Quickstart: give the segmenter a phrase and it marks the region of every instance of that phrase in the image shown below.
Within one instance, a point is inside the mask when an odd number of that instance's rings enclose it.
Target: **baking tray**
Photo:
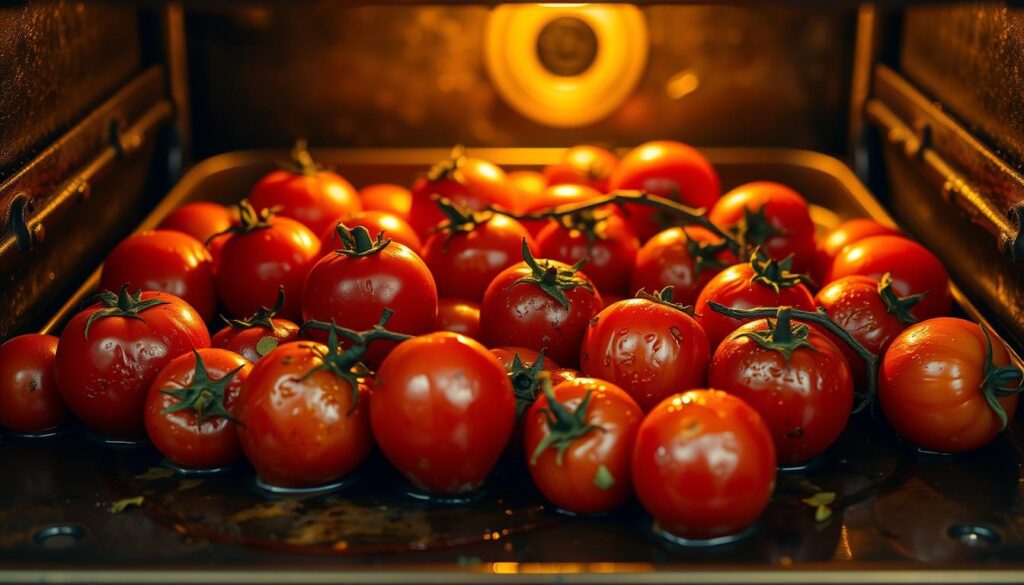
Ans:
[[[475,582],[740,583],[1012,582],[1024,580],[1024,512],[1021,502],[1021,450],[1017,423],[990,445],[965,457],[934,457],[909,449],[869,415],[856,416],[837,444],[807,472],[780,475],[775,496],[752,536],[734,544],[712,548],[684,548],[661,541],[650,532],[650,519],[635,502],[601,518],[569,518],[548,508],[531,484],[521,461],[503,461],[488,482],[484,499],[469,507],[433,506],[405,497],[401,478],[376,454],[359,471],[358,481],[344,491],[317,497],[281,497],[259,491],[247,466],[217,476],[178,476],[161,467],[161,458],[152,448],[111,448],[74,429],[48,439],[3,438],[0,447],[0,582],[174,583]],[[818,205],[815,220],[824,225],[857,215],[889,220],[885,212],[842,162],[820,154],[782,149],[706,149],[727,188],[755,179],[788,183]],[[236,201],[285,151],[227,153],[197,164],[138,228],[151,228],[180,203],[193,200]],[[314,154],[358,185],[381,181],[408,183],[447,152],[442,149],[359,150],[323,149]],[[561,149],[472,149],[472,153],[511,168],[533,168],[559,159]],[[819,524],[800,499],[808,494],[809,484],[840,494],[833,518]],[[42,329],[54,332],[96,284],[95,273]],[[143,505],[115,514],[108,509],[114,501],[142,495]],[[965,313],[978,314],[959,294]]]

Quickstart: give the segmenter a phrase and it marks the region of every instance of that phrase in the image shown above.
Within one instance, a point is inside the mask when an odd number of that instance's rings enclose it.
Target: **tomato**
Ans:
[[[793,256],[792,271],[803,273],[809,270],[815,251],[815,227],[811,219],[807,202],[799,193],[784,185],[772,182],[754,182],[742,185],[725,194],[714,206],[708,215],[708,219],[721,228],[732,232],[749,250],[759,245],[767,256],[778,261]]]
[[[728,334],[751,319],[740,320],[717,313],[707,305],[710,300],[731,308],[744,309],[767,307],[789,306],[803,310],[815,311],[813,296],[803,283],[806,277],[789,272],[789,261],[777,262],[755,254],[749,263],[731,266],[711,279],[698,296],[695,306],[698,321],[706,332],[712,348],[716,348]]]
[[[588,514],[609,511],[624,503],[631,496],[630,456],[643,415],[640,408],[625,391],[611,383],[591,378],[578,378],[547,389],[536,401],[525,416],[524,443],[529,462],[528,468],[534,483],[546,498],[559,508],[576,514]]]
[[[247,199],[258,212],[273,208],[275,214],[295,220],[303,224],[315,234],[321,234],[339,217],[361,211],[362,207],[359,197],[351,184],[337,173],[325,170],[314,162],[304,144],[299,142],[292,153],[293,163],[266,175],[253,187]]]
[[[845,246],[876,235],[900,235],[900,231],[870,219],[858,218],[843,222],[831,230],[822,238],[817,243],[811,274],[812,278],[819,284],[825,284],[834,259]]]
[[[524,347],[505,346],[503,347],[497,347],[490,350],[509,373],[512,373],[517,356],[522,367],[531,369],[540,357],[540,352]],[[553,371],[559,369],[559,366],[551,359],[546,356],[542,360],[542,370],[547,371]]]
[[[172,463],[185,469],[213,469],[223,467],[239,459],[241,451],[231,415],[243,385],[253,365],[240,355],[224,349],[204,348],[178,356],[162,368],[150,387],[145,402],[144,422],[150,441]]]
[[[973,450],[990,442],[1014,415],[1020,390],[1021,370],[1011,364],[1008,352],[998,339],[992,339],[978,324],[958,318],[941,317],[923,321],[908,327],[891,343],[882,360],[879,373],[878,399],[886,419],[904,439],[927,450],[956,453]]]
[[[301,304],[303,320],[334,321],[339,325],[359,331],[372,328],[385,308],[395,312],[389,323],[389,330],[414,336],[431,331],[435,328],[438,311],[438,293],[433,277],[425,264],[413,251],[399,243],[378,239],[374,242],[366,228],[358,227],[350,231],[340,250],[321,259],[310,271],[302,291]],[[371,367],[378,365],[395,344],[388,342],[373,346],[365,359]],[[325,339],[323,332],[310,333],[314,339]]]
[[[486,290],[481,307],[481,324],[484,340],[491,346],[521,346],[536,350],[545,349],[548,355],[562,365],[575,365],[579,359],[579,350],[588,322],[603,306],[600,294],[586,276],[578,271],[578,267],[551,260],[535,260],[524,239],[523,248],[524,262],[511,266],[496,277]]]
[[[551,377],[552,385],[557,383],[553,373],[559,370],[559,366],[540,352],[520,347],[498,347],[490,350],[504,367],[512,384],[516,399],[517,419],[533,404],[540,391],[541,378],[542,372]],[[569,376],[560,373],[557,381],[562,381]]]
[[[613,213],[586,212],[574,217],[565,217],[565,224],[552,222],[540,231],[537,237],[537,244],[543,257],[570,264],[586,259],[584,268],[587,275],[602,293],[628,294],[629,281],[639,246],[637,239],[623,219]]]
[[[523,211],[529,208],[533,202],[541,198],[547,186],[547,182],[544,175],[535,171],[523,170],[506,173],[509,184],[517,191],[517,204],[514,209],[517,211]]]
[[[573,146],[566,150],[561,162],[548,165],[544,170],[544,176],[548,185],[573,184],[589,186],[601,193],[607,193],[609,189],[609,180],[612,174],[618,168],[619,161],[616,155],[601,147],[587,145]]]
[[[263,482],[272,486],[288,488],[306,488],[327,485],[353,472],[369,455],[374,444],[368,415],[372,398],[369,390],[344,368],[345,375],[338,375],[331,367],[331,362],[338,354],[338,348],[309,341],[297,341],[281,345],[262,358],[253,368],[243,387],[235,411],[239,423],[237,431],[242,449]]]
[[[95,302],[72,317],[61,333],[55,360],[55,376],[61,396],[71,411],[89,427],[112,439],[138,439],[144,435],[143,411],[147,392],[160,370],[176,356],[210,346],[210,337],[198,313],[180,298],[164,292],[144,291],[129,294],[125,286],[116,294],[106,291],[97,295]]]
[[[773,435],[778,461],[785,466],[802,464],[823,453],[841,434],[851,413],[854,395],[852,378],[846,358],[836,345],[814,327],[789,321],[788,313],[771,323],[763,319],[745,324],[728,336],[719,346],[712,358],[708,373],[708,385],[740,398],[760,415]]]
[[[669,141],[653,141],[638,146],[627,153],[622,159],[620,165],[610,180],[609,190],[641,190],[679,202],[694,208],[711,208],[720,197],[720,181],[710,162],[694,148],[681,143]],[[629,223],[641,241],[645,241],[664,228],[654,208],[632,204],[626,206]]]
[[[516,208],[515,190],[508,182],[504,172],[497,166],[487,161],[467,156],[464,149],[457,147],[453,150],[450,158],[435,165],[426,176],[417,180],[413,186],[410,222],[421,238],[426,238],[430,230],[443,220],[444,216],[433,200],[434,195],[446,197],[457,205],[466,207],[473,211],[480,211],[492,205],[511,210]]]
[[[776,459],[772,438],[768,428],[757,412],[740,399],[718,390],[692,390],[666,399],[648,414],[640,426],[632,455],[632,479],[636,494],[642,505],[657,521],[659,528],[674,536],[689,539],[712,539],[740,533],[755,522],[766,507],[774,487]]]
[[[659,233],[647,241],[638,251],[629,287],[634,292],[643,289],[651,291],[661,290],[669,286],[673,287],[675,300],[682,304],[692,304],[706,284],[717,274],[727,267],[737,263],[736,255],[726,247],[723,239],[705,228],[694,226],[690,227],[673,227]]]
[[[562,206],[588,202],[602,197],[601,193],[593,188],[581,185],[567,184],[549,186],[542,194],[524,207],[523,212],[532,213],[550,210]],[[537,220],[525,220],[521,222],[533,236],[537,236],[543,228],[553,223],[552,219],[541,219]]]
[[[941,262],[930,252],[920,244],[899,236],[872,236],[844,247],[833,263],[828,280],[833,281],[846,276],[859,275],[880,279],[885,273],[891,273],[893,290],[899,295],[904,296],[927,293],[923,299],[909,310],[916,319],[922,320],[945,315],[951,311],[952,300],[949,290],[949,277]]]
[[[364,210],[371,211],[379,211],[395,215],[408,222],[412,201],[412,194],[408,189],[399,185],[389,184],[373,184],[362,188],[358,193]]]
[[[378,370],[371,414],[373,432],[384,455],[418,489],[434,494],[456,496],[470,494],[480,488],[506,446],[515,424],[515,399],[511,385],[501,364],[487,349],[472,339],[450,332],[436,332],[404,342],[393,350]]]
[[[0,426],[20,433],[32,433],[49,430],[65,423],[68,418],[68,412],[59,394],[55,378],[54,363],[59,339],[51,335],[37,334],[26,334],[11,338],[0,346]]]
[[[681,390],[703,386],[710,355],[708,338],[701,327],[682,305],[673,304],[672,288],[651,295],[644,292],[642,297],[622,301],[606,308],[591,320],[583,341],[580,360],[581,368],[585,375],[610,381],[620,386],[647,412],[667,397]]]
[[[115,290],[128,282],[132,288],[168,292],[191,304],[205,321],[211,321],[216,315],[217,301],[214,277],[214,265],[211,255],[201,242],[184,233],[167,230],[153,230],[134,234],[124,239],[110,252],[101,270],[100,289]]]
[[[392,213],[376,211],[365,211],[337,218],[321,235],[321,256],[326,255],[343,246],[337,231],[338,223],[342,223],[347,228],[351,230],[359,226],[366,228],[374,237],[383,232],[386,239],[390,239],[418,252],[422,246],[420,238],[406,221]]]
[[[226,319],[227,325],[215,334],[212,339],[213,347],[225,349],[238,354],[250,362],[257,362],[267,353],[281,344],[297,340],[300,332],[298,325],[287,319],[275,318],[284,303],[284,287],[279,290],[278,302],[271,308],[262,307],[250,317],[243,319]]]
[[[205,245],[214,236],[229,229],[236,221],[235,215],[225,206],[210,202],[193,202],[180,206],[163,219],[156,229],[178,231],[189,235]]]
[[[521,251],[524,239],[532,249],[537,249],[537,245],[524,227],[515,219],[488,213],[476,214],[456,210],[449,212],[458,217],[445,224],[446,228],[430,235],[423,246],[423,258],[435,278],[440,296],[466,299],[475,302],[481,301],[488,286],[497,275],[507,268],[519,262],[522,257]]]
[[[478,304],[460,299],[449,299],[439,299],[437,321],[435,329],[439,331],[449,331],[461,334],[477,340],[481,337],[480,322],[480,309]]]
[[[245,200],[240,205],[241,223],[223,246],[216,276],[217,291],[220,299],[232,316],[250,315],[258,311],[261,306],[269,306],[273,304],[282,285],[285,292],[285,304],[280,310],[281,317],[294,321],[300,317],[299,301],[303,284],[307,274],[319,257],[320,244],[313,232],[294,220],[265,213],[257,214]]]

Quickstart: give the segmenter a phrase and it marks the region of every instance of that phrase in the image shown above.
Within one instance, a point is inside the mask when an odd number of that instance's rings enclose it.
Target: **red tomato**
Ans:
[[[401,218],[388,212],[372,211],[365,211],[337,218],[321,235],[321,256],[329,254],[335,250],[343,247],[337,229],[339,221],[350,230],[360,226],[365,228],[375,237],[383,231],[385,238],[404,245],[418,252],[422,246],[420,238],[407,222]]]
[[[834,259],[845,246],[876,235],[900,235],[899,230],[882,224],[870,219],[859,218],[846,221],[829,231],[817,244],[811,275],[815,282],[825,284]]]
[[[498,359],[508,374],[516,397],[517,419],[533,404],[540,391],[541,373],[545,372],[551,377],[552,385],[573,377],[563,373],[558,375],[556,380],[554,372],[559,371],[559,366],[552,360],[538,352],[527,348],[517,347],[501,347],[490,350]]]
[[[609,178],[619,165],[618,157],[606,149],[595,146],[581,145],[567,149],[561,162],[549,165],[543,170],[547,185],[573,184],[589,186],[601,193],[607,193],[609,189]]]
[[[180,298],[164,292],[144,291],[129,295],[125,286],[117,295],[106,290],[98,296],[98,301],[74,315],[61,332],[55,362],[55,375],[60,394],[71,411],[89,427],[110,438],[119,439],[137,439],[144,435],[143,411],[147,392],[160,370],[175,357],[210,345],[210,337],[198,313]]]
[[[523,368],[531,368],[536,362],[540,355],[537,351],[523,347],[505,346],[503,347],[497,347],[490,350],[495,356],[506,370],[511,373],[517,355]],[[545,356],[542,362],[542,369],[546,371],[553,371],[559,369],[559,366],[551,359]]]
[[[846,358],[828,338],[813,327],[792,322],[781,317],[770,325],[765,319],[744,324],[723,341],[714,354],[708,373],[708,385],[735,395],[759,413],[773,435],[778,461],[785,466],[804,463],[819,455],[835,442],[844,429],[853,405],[853,384]]]
[[[184,233],[167,230],[153,230],[134,234],[121,241],[108,255],[102,269],[100,288],[108,290],[116,290],[126,283],[133,289],[160,291],[175,295],[192,305],[205,321],[211,321],[216,315],[217,299],[215,288],[213,261],[209,252],[200,241]]]
[[[639,246],[636,236],[619,216],[609,212],[596,214],[588,213],[575,220],[567,218],[566,224],[572,227],[553,222],[541,230],[537,237],[537,244],[543,257],[570,264],[585,260],[584,268],[587,275],[602,293],[628,294],[629,281]]]
[[[243,385],[253,365],[240,355],[223,349],[205,348],[178,356],[162,368],[150,387],[146,398],[144,421],[149,440],[172,463],[185,469],[216,469],[232,463],[242,455],[231,414]]]
[[[485,347],[467,337],[448,332],[436,332],[401,343],[384,361],[377,374],[371,419],[374,435],[387,459],[420,490],[441,495],[466,495],[479,489],[502,453],[515,425],[515,400],[511,385],[501,364]]]
[[[240,355],[254,364],[270,351],[281,344],[297,340],[300,332],[297,324],[286,319],[276,318],[276,314],[284,304],[284,292],[283,287],[279,291],[278,302],[271,308],[262,307],[250,317],[243,319],[226,319],[227,325],[215,334],[212,339],[213,347],[225,349]]]
[[[187,234],[204,244],[215,235],[228,230],[236,221],[235,215],[225,206],[210,202],[194,202],[182,205],[165,217],[156,229],[161,230],[172,230]]]
[[[484,338],[489,346],[513,345],[538,350],[544,349],[559,364],[578,364],[580,347],[588,322],[603,306],[601,296],[586,276],[564,263],[548,260],[535,260],[524,240],[523,255],[525,261],[512,266],[499,274],[486,290],[481,307],[481,326]]]
[[[407,188],[392,184],[374,184],[361,188],[358,193],[364,210],[369,210],[391,213],[408,222],[412,201],[412,194]]]
[[[481,301],[488,286],[499,273],[520,261],[522,257],[521,251],[524,238],[531,249],[538,249],[532,237],[518,221],[504,216],[487,214],[479,216],[474,220],[456,224],[452,229],[439,231],[430,235],[423,246],[423,258],[435,278],[440,296],[466,299],[475,302]]]
[[[388,323],[389,330],[417,336],[435,329],[438,310],[438,292],[433,278],[425,264],[413,251],[399,243],[379,240],[375,242],[364,228],[358,227],[348,233],[351,239],[345,242],[342,250],[324,257],[311,269],[303,288],[301,306],[303,320],[335,321],[338,325],[360,331],[372,328],[386,307],[395,313]],[[372,367],[377,365],[394,346],[394,342],[382,342],[373,346],[366,355],[366,361]],[[326,339],[326,334],[321,331],[310,334],[315,339]]]
[[[879,375],[878,398],[885,417],[895,430],[909,442],[932,451],[955,453],[973,450],[990,442],[1014,416],[1020,390],[1021,370],[1012,365],[1007,351],[999,340],[986,335],[978,324],[963,319],[939,317],[911,325],[892,342],[882,360]]]
[[[68,413],[58,391],[54,371],[54,361],[59,339],[51,335],[35,334],[26,334],[11,338],[0,346],[0,426],[20,433],[33,433],[58,427],[68,420]]]
[[[543,174],[533,171],[523,170],[506,173],[509,184],[517,191],[517,204],[514,209],[517,211],[523,211],[529,208],[532,203],[542,197],[547,185],[546,179]]]
[[[898,295],[905,296],[927,293],[925,297],[910,310],[911,314],[920,320],[946,315],[951,309],[952,300],[949,290],[949,277],[941,262],[923,246],[911,240],[898,236],[872,236],[844,247],[833,263],[828,280],[833,281],[846,276],[859,275],[880,279],[886,272],[891,273],[893,279],[892,288]]]
[[[708,337],[695,319],[686,313],[682,305],[673,304],[671,288],[663,292],[641,298],[625,300],[608,307],[591,320],[582,345],[580,361],[582,372],[588,376],[608,380],[622,387],[647,412],[664,399],[680,390],[703,386],[710,355]]]
[[[706,228],[694,227],[675,227],[662,231],[647,241],[638,251],[629,287],[634,292],[643,289],[651,291],[661,290],[669,286],[673,287],[675,300],[684,305],[693,303],[704,286],[717,274],[727,267],[737,263],[737,257],[723,243],[722,239]]]
[[[602,194],[593,188],[581,185],[563,184],[549,187],[538,197],[524,207],[523,212],[530,213],[544,211],[567,205],[583,203],[600,198]],[[543,228],[553,223],[552,219],[543,219],[539,220],[525,220],[521,222],[533,236],[537,236]]]
[[[332,371],[324,360],[337,353],[327,346],[309,341],[285,343],[270,352],[254,366],[242,389],[235,411],[239,424],[237,430],[242,449],[262,480],[270,485],[289,488],[306,488],[328,484],[350,473],[368,457],[374,445],[368,415],[372,396],[366,387]]]
[[[789,272],[789,261],[779,262],[755,256],[749,263],[735,265],[716,275],[703,289],[697,299],[695,306],[698,321],[706,332],[712,348],[717,348],[723,339],[742,324],[751,321],[734,319],[713,311],[708,305],[708,301],[714,301],[728,307],[738,309],[749,309],[763,307],[791,306],[797,309],[812,311],[816,310],[813,297],[803,282],[804,276]]]
[[[476,340],[481,337],[480,322],[480,309],[478,304],[458,299],[439,299],[436,331],[449,331],[461,334]]]
[[[710,162],[694,148],[681,143],[669,141],[653,141],[638,146],[626,154],[610,181],[609,190],[641,190],[680,202],[694,208],[711,208],[720,197],[720,181]],[[633,204],[627,206],[629,223],[641,241],[645,241],[664,228],[657,219],[657,213],[653,208]]]
[[[657,521],[660,528],[675,536],[690,539],[708,539],[737,534],[753,524],[766,507],[774,487],[776,459],[772,438],[768,428],[757,412],[738,398],[717,390],[692,390],[666,399],[648,414],[640,426],[632,456],[632,480],[638,499]]]
[[[588,514],[609,511],[624,503],[631,496],[630,456],[643,415],[640,408],[626,392],[611,383],[590,378],[578,378],[552,387],[538,398],[525,417],[524,438],[526,455],[530,458],[528,468],[535,484],[545,497],[560,509],[579,514]]]
[[[321,234],[339,217],[363,210],[361,202],[353,186],[341,176],[331,171],[324,170],[315,163],[303,144],[297,144],[293,153],[294,164],[288,167],[273,171],[262,178],[249,193],[248,200],[258,212],[272,208],[277,215],[293,219],[303,224],[315,234]]]
[[[708,219],[721,228],[737,234],[737,238],[750,249],[760,246],[767,256],[779,262],[793,255],[792,268],[794,272],[808,272],[815,252],[815,227],[810,217],[807,201],[797,192],[782,184],[771,182],[753,182],[737,187],[723,196],[710,211]]]
[[[413,186],[410,222],[421,238],[426,238],[431,230],[445,218],[432,199],[435,195],[446,197],[458,205],[467,207],[472,211],[480,211],[490,205],[511,209],[516,209],[515,190],[507,181],[505,174],[499,167],[485,160],[469,157],[461,147],[455,147],[450,158],[435,165],[424,178],[418,179]]]

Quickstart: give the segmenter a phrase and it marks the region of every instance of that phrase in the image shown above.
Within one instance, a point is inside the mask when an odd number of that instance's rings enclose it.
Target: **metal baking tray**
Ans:
[[[75,428],[50,439],[0,438],[0,582],[167,583],[395,582],[810,583],[942,582],[955,583],[1024,581],[1024,510],[1021,495],[1021,440],[1017,423],[988,447],[960,457],[926,456],[904,446],[880,422],[859,414],[830,452],[806,472],[781,474],[774,499],[750,538],[715,548],[681,548],[652,535],[649,518],[635,502],[609,515],[591,518],[566,517],[545,506],[521,462],[503,461],[488,482],[483,500],[466,507],[431,505],[405,497],[401,478],[376,454],[360,469],[358,480],[345,490],[315,497],[281,497],[259,491],[247,466],[216,476],[180,476],[161,466],[160,456],[150,447],[116,448],[99,444]],[[752,180],[773,180],[791,185],[816,205],[815,218],[823,227],[854,215],[889,220],[886,213],[841,161],[816,153],[790,149],[706,149],[727,188]],[[236,201],[286,152],[257,151],[223,154],[197,164],[138,228],[151,228],[176,206],[190,200]],[[358,185],[381,181],[407,183],[448,153],[442,149],[320,150],[313,154]],[[512,169],[536,167],[559,159],[561,149],[471,149],[472,153]],[[832,519],[816,523],[813,509],[800,502],[811,485],[840,494]],[[54,332],[98,282],[97,272],[42,329]],[[143,495],[142,505],[114,514],[108,507],[117,500]],[[977,317],[978,312],[957,293],[964,314]]]

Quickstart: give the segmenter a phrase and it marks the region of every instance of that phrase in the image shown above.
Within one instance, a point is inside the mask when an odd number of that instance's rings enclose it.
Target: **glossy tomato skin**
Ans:
[[[532,250],[537,250],[538,246],[523,225],[514,219],[495,214],[489,220],[476,226],[472,231],[455,233],[437,232],[427,238],[423,247],[423,259],[434,276],[440,297],[460,298],[479,303],[492,280],[505,269],[521,261],[523,239]]]
[[[876,235],[900,235],[899,230],[867,218],[856,218],[844,222],[832,229],[823,237],[818,240],[811,275],[815,282],[821,284],[826,284],[832,264],[836,256],[848,245]]]
[[[344,477],[358,467],[370,454],[374,443],[368,415],[372,399],[370,390],[361,384],[353,411],[354,394],[350,382],[326,370],[320,370],[306,377],[307,373],[323,363],[317,352],[327,352],[326,346],[308,341],[285,343],[269,353],[254,366],[242,389],[235,411],[240,424],[237,431],[242,449],[262,480],[273,486],[296,488],[320,486]]]
[[[217,300],[214,277],[214,266],[212,256],[200,241],[184,233],[170,230],[153,230],[134,234],[124,239],[110,252],[103,266],[99,288],[117,291],[124,283],[129,283],[132,290],[142,289],[167,292],[179,297],[192,305],[205,321],[212,320],[216,316]]]
[[[478,304],[460,299],[449,299],[439,299],[437,323],[434,330],[441,331],[448,331],[461,334],[476,340],[481,339],[480,318],[480,309]]]
[[[411,207],[412,193],[406,188],[399,185],[382,183],[369,185],[360,189],[358,193],[363,209],[369,211],[378,211],[390,213],[408,221]]]
[[[223,246],[216,279],[218,295],[230,315],[240,317],[253,314],[262,306],[273,306],[282,285],[285,290],[285,302],[279,313],[280,317],[295,321],[300,317],[299,301],[305,276],[319,257],[320,244],[313,232],[295,220],[277,216],[270,218],[270,227],[232,235]]]
[[[193,202],[180,206],[163,219],[156,229],[178,231],[189,235],[204,244],[214,235],[226,231],[235,221],[235,217],[229,209],[223,205],[211,202]]]
[[[677,201],[694,208],[710,209],[719,198],[721,189],[719,177],[709,161],[695,149],[685,144],[669,141],[654,141],[637,146],[625,155],[610,181],[609,190],[642,190]],[[653,208],[629,204],[629,223],[641,241],[645,241],[664,228],[656,219],[656,213]]]
[[[209,334],[199,315],[190,305],[169,293],[146,291],[141,295],[142,300],[159,299],[167,302],[140,312],[139,319],[113,316],[95,319],[85,337],[85,327],[88,317],[103,307],[99,304],[91,305],[73,316],[61,333],[55,361],[55,374],[60,393],[67,407],[89,427],[111,439],[137,439],[144,436],[144,405],[149,388],[159,372],[168,362],[178,356],[210,345]]]
[[[255,363],[263,357],[259,350],[261,340],[268,337],[274,340],[271,349],[279,345],[298,340],[300,332],[298,325],[286,319],[272,318],[273,330],[259,325],[243,328],[227,325],[214,334],[212,338],[212,347],[221,348],[238,354],[250,362]]]
[[[830,340],[812,326],[807,333],[807,341],[812,347],[798,347],[788,358],[779,351],[763,348],[745,333],[769,331],[767,321],[760,320],[743,325],[723,341],[714,354],[708,372],[708,385],[725,391],[741,399],[761,416],[773,436],[778,462],[783,465],[795,465],[807,462],[822,453],[835,442],[844,429],[853,405],[853,382],[846,358]]]
[[[772,182],[762,181],[741,185],[722,196],[710,211],[708,218],[716,225],[725,230],[735,230],[747,214],[763,213],[763,218],[776,233],[759,243],[767,256],[779,262],[793,255],[792,270],[799,273],[809,271],[815,251],[815,227],[811,219],[807,202],[799,193],[784,185]]]
[[[68,412],[60,396],[55,378],[54,365],[58,342],[57,337],[43,334],[25,334],[11,338],[0,346],[0,426],[20,433],[33,433],[58,427],[68,421]]]
[[[585,233],[576,229],[568,229],[554,222],[550,223],[538,233],[537,242],[541,256],[572,265],[581,260],[586,259],[583,269],[600,292],[622,295],[629,294],[629,281],[639,248],[638,240],[624,220],[617,215],[611,214],[599,225],[598,232],[592,239]]]
[[[479,343],[464,336],[448,332],[436,332],[401,343],[385,360],[377,374],[371,416],[373,432],[385,456],[417,489],[439,495],[456,495],[472,493],[480,488],[506,446],[515,424],[516,413],[514,393],[505,371],[495,357]]]
[[[640,426],[632,455],[632,480],[638,499],[664,530],[677,536],[690,539],[707,539],[740,533],[755,522],[766,507],[774,487],[776,460],[774,445],[769,430],[757,412],[740,399],[718,390],[692,390],[666,399],[648,414]]]
[[[577,439],[565,450],[559,464],[556,448],[549,447],[533,458],[538,446],[551,432],[545,410],[550,407],[546,396],[540,395],[524,416],[524,443],[529,472],[536,486],[549,501],[559,508],[578,514],[589,514],[609,511],[623,504],[631,494],[630,458],[637,431],[643,418],[642,410],[625,391],[611,383],[591,378],[577,378],[552,387],[553,397],[571,413],[575,413],[589,391],[590,397],[583,422],[598,426]]]
[[[343,246],[337,232],[337,224],[341,221],[349,230],[359,226],[365,227],[374,238],[383,231],[385,238],[402,244],[415,251],[420,250],[422,245],[419,237],[404,219],[392,213],[379,211],[363,211],[358,213],[346,215],[336,219],[320,236],[321,246],[320,250],[321,256],[329,254]]]
[[[496,206],[511,210],[516,208],[515,191],[508,182],[505,173],[497,166],[487,161],[471,157],[465,157],[458,169],[459,181],[450,173],[443,173],[435,179],[424,177],[417,180],[413,186],[410,216],[410,223],[422,239],[427,238],[431,229],[445,219],[442,213],[432,199],[435,194],[448,198],[458,205],[467,207],[473,211],[480,211],[490,205]]]
[[[579,145],[567,149],[561,162],[546,166],[544,170],[544,176],[548,185],[572,184],[583,185],[592,188],[601,193],[607,193],[609,189],[609,181],[619,164],[618,156],[603,148],[590,145]]]
[[[533,203],[541,198],[547,186],[547,182],[544,175],[535,171],[523,170],[507,172],[507,179],[509,183],[515,190],[517,194],[515,211],[520,212],[527,210]]]
[[[581,349],[580,366],[585,375],[610,381],[624,389],[646,412],[668,397],[682,390],[704,386],[710,353],[708,338],[696,320],[682,311],[647,299],[636,298],[622,301],[606,308],[590,321]]]
[[[161,411],[179,404],[179,399],[164,393],[189,387],[193,383],[196,364],[196,356],[190,352],[174,358],[161,370],[150,387],[146,397],[144,421],[148,437],[155,447],[172,463],[186,469],[215,469],[231,464],[240,458],[241,452],[234,423],[220,416],[207,416],[200,425],[195,410],[188,409],[165,413]],[[240,355],[224,349],[204,348],[198,351],[211,381],[218,381],[238,369],[225,388],[223,406],[232,413],[244,382],[253,365]]]
[[[979,324],[957,318],[941,317],[927,320],[910,326],[891,343],[882,360],[879,373],[878,398],[885,418],[904,439],[927,450],[950,453],[967,452],[989,443],[1001,430],[1001,422],[981,391],[984,376],[985,338]],[[991,334],[993,363],[998,367],[1010,364],[1009,355],[1000,341]],[[997,399],[1011,421],[1019,398],[1015,393]]]
[[[488,287],[481,305],[481,326],[485,342],[490,346],[523,346],[538,351],[545,349],[546,355],[565,367],[578,364],[580,347],[589,321],[604,305],[598,290],[580,286],[563,291],[569,303],[568,309],[537,285],[529,282],[517,282],[522,278],[532,276],[532,270],[522,262],[508,268],[497,276]],[[551,264],[567,269],[564,263],[552,262]],[[581,273],[576,274],[583,278],[587,278]]]
[[[885,235],[869,237],[844,247],[834,261],[828,278],[830,282],[846,276],[859,275],[879,279],[887,272],[892,274],[894,291],[901,297],[927,292],[927,296],[910,310],[911,314],[922,320],[946,315],[951,311],[952,301],[949,290],[949,277],[941,261],[920,244],[900,236]]]
[[[659,291],[670,285],[674,288],[675,302],[692,305],[700,292],[711,279],[725,268],[737,263],[736,255],[727,249],[721,251],[711,258],[711,263],[704,263],[698,271],[697,260],[688,247],[688,242],[718,244],[723,240],[708,229],[700,227],[673,227],[658,233],[644,244],[638,251],[630,281],[629,290],[634,293],[642,289],[650,292]]]
[[[518,354],[521,364],[525,367],[530,369],[539,357],[539,352],[528,348],[509,346],[492,348],[490,351],[499,361],[506,370],[510,371],[515,358]],[[546,371],[554,371],[559,369],[558,364],[545,355],[542,369]]]
[[[752,280],[755,274],[749,263],[734,265],[718,274],[706,285],[699,295],[694,305],[698,321],[707,334],[712,348],[716,348],[732,331],[750,320],[738,320],[713,311],[708,305],[708,301],[714,301],[728,307],[739,309],[749,309],[763,307],[791,306],[797,309],[815,311],[814,299],[807,287],[801,283],[786,287],[780,287],[778,293],[766,284]]]
[[[296,173],[283,169],[279,169],[264,176],[253,188],[248,197],[250,203],[258,212],[270,208],[276,208],[275,214],[293,219],[303,224],[315,234],[321,234],[337,217],[361,211],[362,207],[360,200],[353,186],[341,176],[331,171],[318,171],[312,174]]]
[[[438,310],[438,293],[433,277],[424,262],[410,249],[393,241],[379,252],[353,257],[338,253],[325,256],[310,271],[302,291],[302,317],[304,321],[315,320],[327,322],[335,321],[338,325],[359,331],[371,329],[379,320],[386,307],[394,312],[387,324],[388,330],[417,336],[435,329]],[[371,346],[366,355],[366,362],[375,368],[396,344],[389,341],[380,341]],[[310,331],[310,336],[318,340],[326,340],[327,334],[322,331]]]
[[[561,206],[582,203],[600,198],[603,194],[589,186],[573,184],[561,184],[547,187],[539,197],[524,205],[523,211],[530,213],[548,210]],[[543,219],[539,220],[525,220],[521,222],[534,237],[538,236],[541,230],[554,222],[550,219]]]

